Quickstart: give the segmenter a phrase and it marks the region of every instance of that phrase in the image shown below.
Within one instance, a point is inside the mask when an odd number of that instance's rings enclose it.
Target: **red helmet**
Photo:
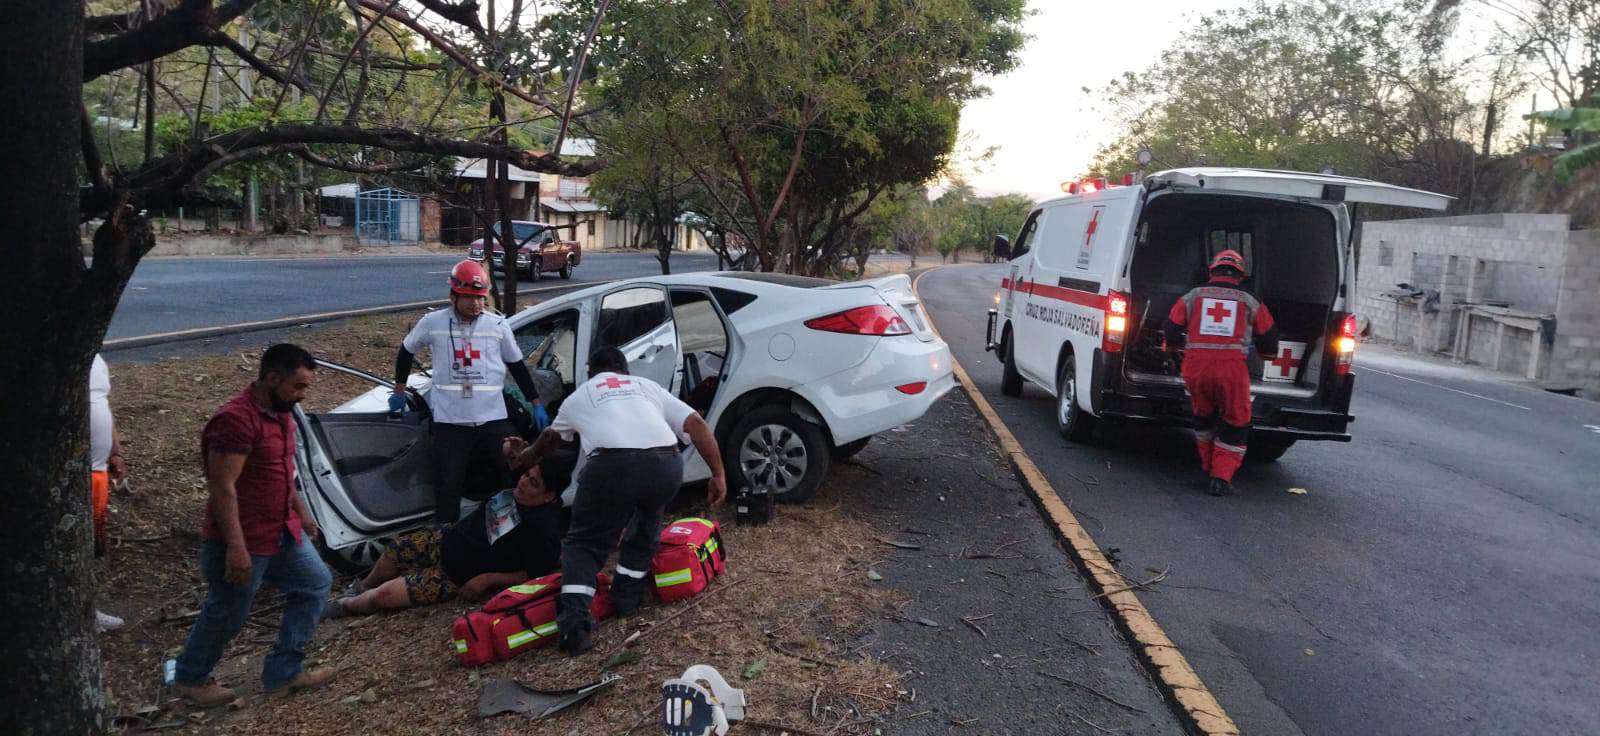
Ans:
[[[1235,270],[1242,276],[1249,274],[1244,259],[1238,252],[1232,249],[1225,249],[1216,255],[1210,265],[1208,270],[1213,273],[1222,268],[1231,268]]]
[[[453,268],[449,277],[449,284],[452,293],[483,297],[488,296],[488,277],[486,271],[478,261],[468,259],[458,262]]]

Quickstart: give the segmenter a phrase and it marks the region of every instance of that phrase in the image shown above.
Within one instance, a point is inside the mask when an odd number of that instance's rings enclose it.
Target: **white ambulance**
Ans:
[[[1274,315],[1282,337],[1278,356],[1251,355],[1253,422],[1250,455],[1275,460],[1298,439],[1347,441],[1356,322],[1349,310],[1354,269],[1350,254],[1352,210],[1361,205],[1444,210],[1451,197],[1357,178],[1286,171],[1220,168],[1186,168],[1152,174],[1136,185],[1131,175],[1116,186],[1101,178],[1072,184],[1067,195],[1044,203],[1031,213],[1012,244],[996,307],[989,312],[987,343],[1003,360],[1002,393],[1018,397],[1026,380],[1054,396],[1058,430],[1072,441],[1087,442],[1098,419],[1139,420],[1186,427],[1191,422],[1180,375],[1181,351],[1164,351],[1161,327],[1175,300],[1207,279],[1206,266],[1217,252],[1230,248],[1243,254],[1251,275],[1241,285],[1259,297]]]

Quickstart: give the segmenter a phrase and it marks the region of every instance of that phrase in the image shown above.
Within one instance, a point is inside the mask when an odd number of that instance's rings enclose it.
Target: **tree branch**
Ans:
[[[116,70],[138,65],[195,45],[211,45],[211,36],[261,0],[234,0],[214,9],[211,0],[182,0],[179,4],[160,17],[131,30],[103,39],[85,43],[83,80],[87,82]]]
[[[306,92],[310,92],[310,85],[304,80],[297,77],[291,77],[263,60],[226,33],[219,31],[213,31],[205,36],[201,44],[219,46],[226,48],[263,75],[284,86],[295,86]]]

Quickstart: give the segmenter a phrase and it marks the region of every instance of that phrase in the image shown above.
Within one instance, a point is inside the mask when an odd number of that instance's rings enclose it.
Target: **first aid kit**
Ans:
[[[657,596],[662,602],[671,602],[690,598],[706,590],[715,578],[726,570],[726,551],[720,535],[720,525],[715,521],[699,518],[682,518],[664,527],[660,537],[660,545],[651,565],[650,573]]]
[[[509,659],[530,650],[543,647],[557,640],[557,603],[562,582],[560,572],[512,586],[491,598],[481,609],[457,618],[452,629],[452,638],[458,660],[462,665],[471,667]],[[609,577],[602,573],[596,579],[596,592],[591,605],[591,615],[599,622],[615,613],[609,593]]]

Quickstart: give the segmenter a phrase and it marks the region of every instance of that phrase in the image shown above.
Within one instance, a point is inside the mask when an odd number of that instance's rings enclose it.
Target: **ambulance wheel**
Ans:
[[[1296,438],[1263,437],[1257,438],[1253,437],[1248,442],[1246,448],[1246,460],[1254,462],[1271,462],[1280,459],[1296,442]]]
[[[1013,337],[1009,333],[1003,338],[1001,347],[1002,355],[1002,371],[1001,394],[1010,397],[1018,397],[1022,395],[1023,389],[1023,379],[1016,367],[1014,353]]]
[[[318,553],[330,567],[343,574],[354,575],[366,572],[374,565],[382,554],[389,540],[383,538],[366,540],[338,550],[330,549],[320,537],[315,544]]]
[[[726,444],[724,464],[730,469],[730,491],[742,486],[769,487],[777,501],[795,503],[805,501],[815,494],[828,470],[831,447],[822,429],[780,405],[768,405],[757,408],[744,416],[734,427]]]
[[[1063,360],[1057,377],[1056,421],[1059,433],[1070,441],[1081,444],[1091,442],[1096,418],[1083,410],[1078,401],[1078,386],[1074,355],[1069,354]]]

